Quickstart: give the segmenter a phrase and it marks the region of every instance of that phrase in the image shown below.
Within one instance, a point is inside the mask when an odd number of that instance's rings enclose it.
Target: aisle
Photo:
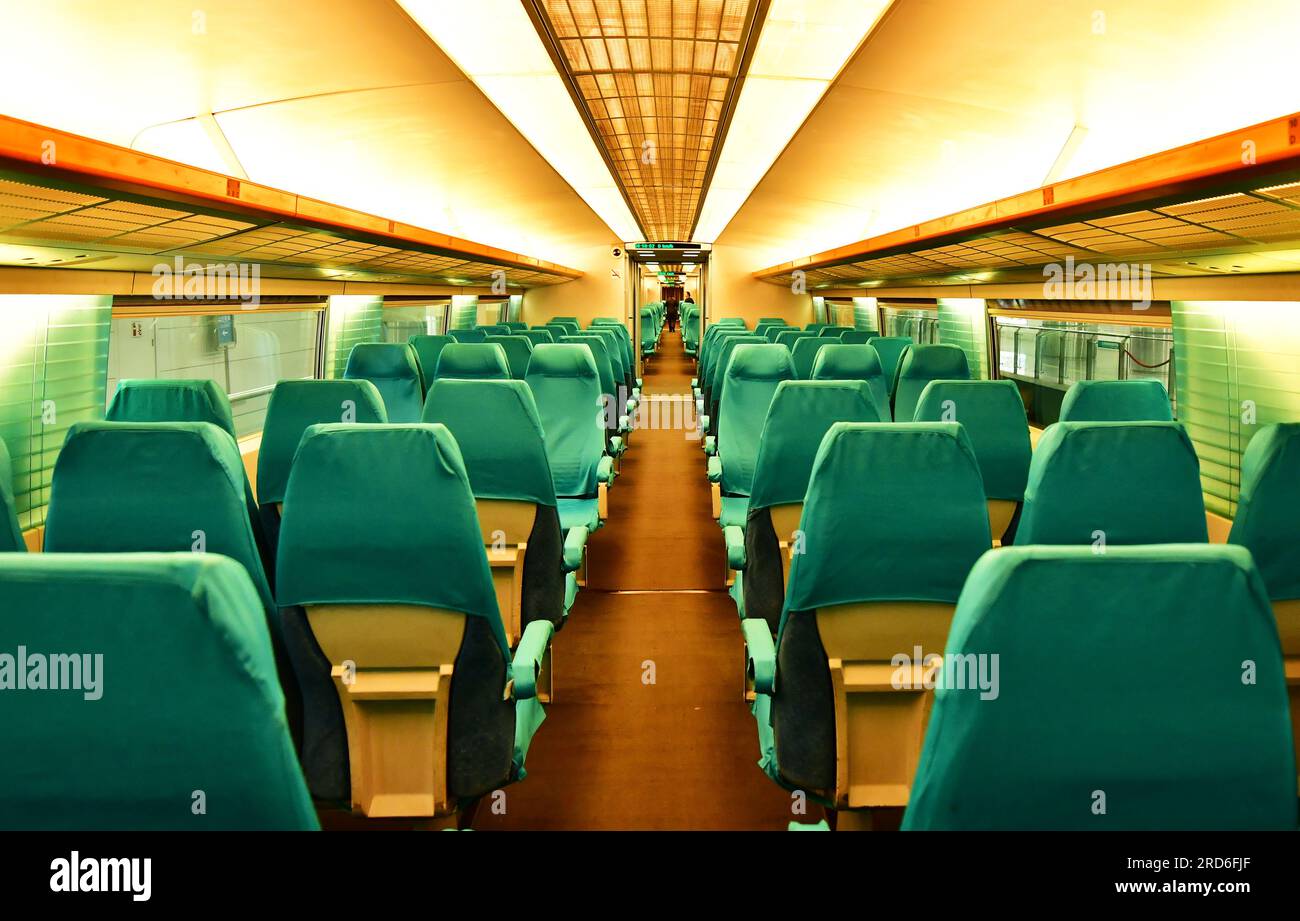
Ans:
[[[529,754],[527,780],[506,789],[506,814],[493,816],[485,804],[473,825],[479,829],[783,829],[790,820],[790,795],[770,781],[757,766],[758,752],[753,719],[741,698],[743,644],[733,603],[722,589],[724,557],[720,535],[712,516],[701,445],[676,430],[636,431],[623,471],[611,495],[609,524],[592,539],[590,581],[554,642],[557,696]],[[687,394],[693,366],[682,350],[680,335],[665,332],[661,352],[645,369],[643,394]]]

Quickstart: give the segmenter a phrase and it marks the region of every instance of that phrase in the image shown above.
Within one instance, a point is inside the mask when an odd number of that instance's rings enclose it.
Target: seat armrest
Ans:
[[[716,456],[717,452],[716,436],[710,435],[705,435],[703,442],[703,446],[705,453],[711,457]],[[705,417],[702,425],[702,430],[707,430],[708,417]]]
[[[723,529],[729,568],[736,570],[744,570],[746,566],[745,534],[741,527],[734,525],[727,525]]]
[[[590,533],[588,527],[583,524],[570,529],[564,538],[563,553],[563,561],[565,570],[571,572],[577,570],[581,567],[587,541]]]
[[[620,416],[619,420],[618,431],[621,433],[626,433],[631,430],[630,417],[625,414]],[[614,440],[621,441],[621,439],[612,439]]]
[[[613,464],[613,458],[609,455],[603,455],[599,462],[597,470],[597,478],[598,482],[608,484],[613,482],[615,475]]]
[[[747,618],[742,621],[742,630],[746,646],[746,670],[753,681],[755,691],[760,694],[772,694],[774,690],[776,663],[775,646],[766,620],[759,618]]]
[[[708,459],[707,466],[708,480],[713,483],[719,483],[722,475],[722,462],[720,457],[715,454],[711,454]]]
[[[690,382],[690,386],[694,389],[694,388],[698,387],[698,377],[696,378],[692,378]]]
[[[554,625],[549,621],[541,619],[532,622],[525,629],[512,661],[513,697],[517,700],[535,699],[537,691],[536,683],[542,667],[543,659],[554,631]]]

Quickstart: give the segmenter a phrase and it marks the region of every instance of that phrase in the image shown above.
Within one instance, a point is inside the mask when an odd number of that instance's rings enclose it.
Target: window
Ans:
[[[111,400],[120,379],[139,378],[181,379],[202,378],[212,379],[230,395],[238,437],[260,432],[271,392],[280,380],[314,378],[317,369],[320,311],[315,309],[263,309],[215,315],[145,316],[118,310],[112,321],[109,355],[107,401]]]

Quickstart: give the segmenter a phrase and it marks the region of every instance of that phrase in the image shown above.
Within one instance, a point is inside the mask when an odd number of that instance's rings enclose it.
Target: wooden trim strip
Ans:
[[[928,247],[945,238],[970,237],[979,233],[1073,213],[1086,209],[1096,210],[1179,193],[1198,198],[1196,190],[1212,180],[1260,178],[1289,169],[1300,169],[1300,112],[1175,148],[857,242],[754,272],[755,279],[763,280],[799,269],[812,269],[873,257],[887,250],[905,251]],[[1243,164],[1245,150],[1253,149],[1253,163]]]

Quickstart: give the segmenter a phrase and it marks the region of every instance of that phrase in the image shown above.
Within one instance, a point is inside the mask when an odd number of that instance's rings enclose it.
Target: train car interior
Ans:
[[[1260,831],[1300,829],[1300,91],[1296,0],[273,0],[0,0],[0,728],[0,829],[12,831]]]

